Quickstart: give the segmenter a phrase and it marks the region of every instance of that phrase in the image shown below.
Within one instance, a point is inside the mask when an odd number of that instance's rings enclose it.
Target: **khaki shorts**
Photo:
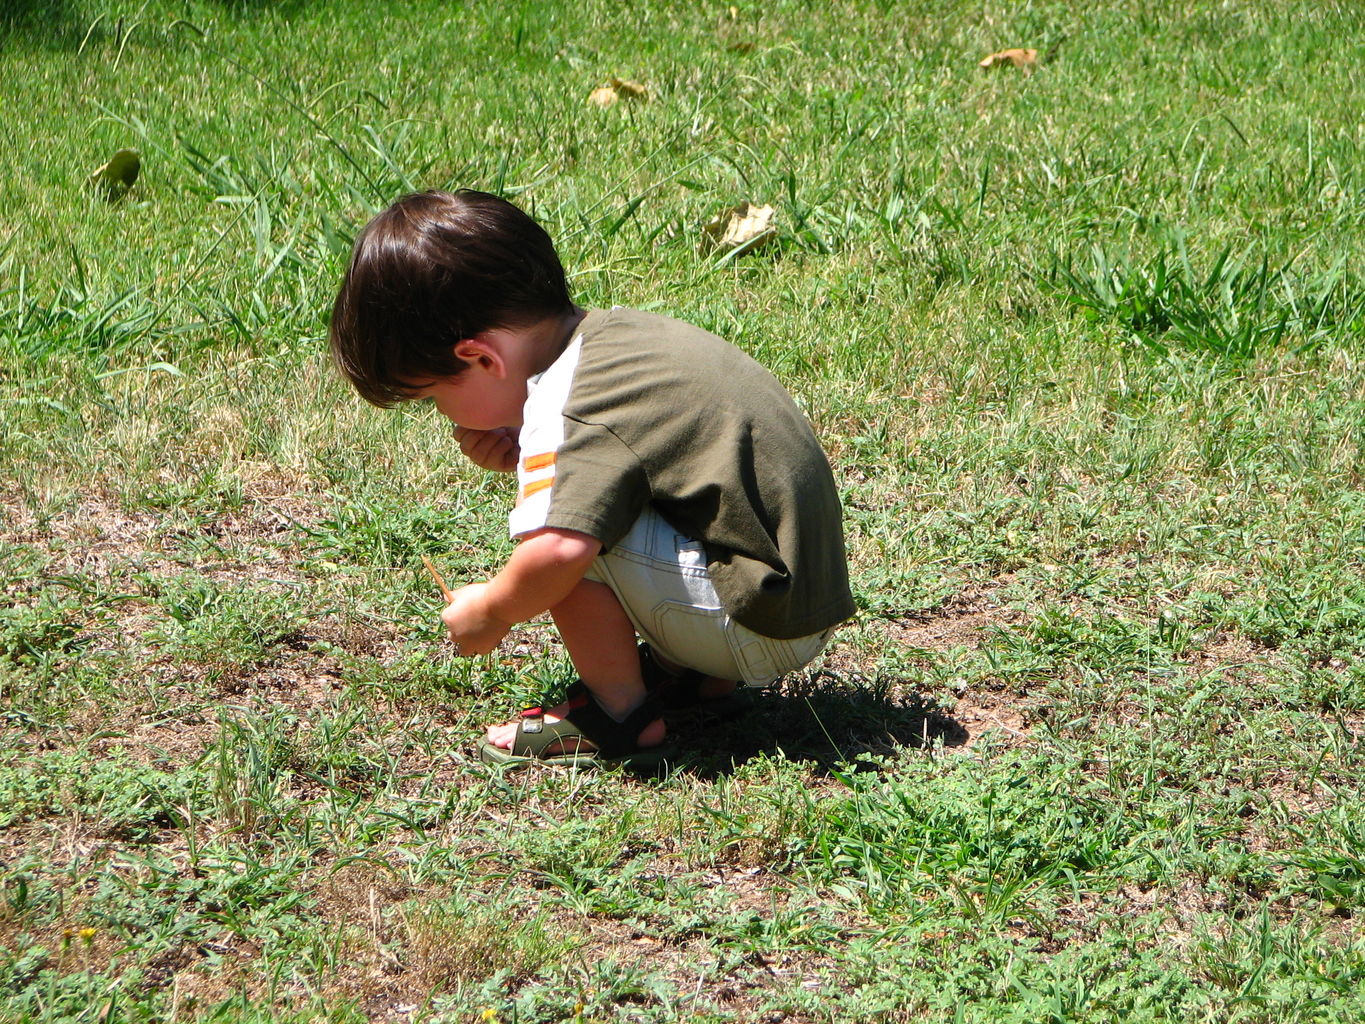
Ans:
[[[594,561],[584,578],[607,584],[620,600],[639,635],[666,661],[713,676],[761,687],[810,663],[825,647],[832,629],[790,641],[763,637],[733,620],[724,610],[711,580],[702,543],[680,534],[652,509],[646,509],[624,538]]]

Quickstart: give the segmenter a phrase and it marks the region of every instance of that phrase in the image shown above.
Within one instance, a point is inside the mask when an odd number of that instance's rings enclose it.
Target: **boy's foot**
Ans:
[[[480,752],[485,762],[500,763],[516,760],[536,760],[548,763],[581,765],[602,762],[635,764],[658,763],[669,753],[664,744],[666,729],[656,703],[651,696],[619,722],[606,712],[586,687],[576,684],[570,691],[569,700],[548,711],[537,708],[527,709],[518,719],[489,727]]]

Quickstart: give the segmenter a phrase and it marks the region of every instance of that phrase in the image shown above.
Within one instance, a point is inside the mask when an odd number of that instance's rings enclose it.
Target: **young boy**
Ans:
[[[408,195],[375,218],[361,233],[334,307],[329,340],[338,366],[365,399],[382,407],[426,397],[452,422],[463,453],[484,469],[518,472],[518,492],[509,527],[520,544],[496,577],[458,589],[441,617],[460,656],[492,652],[512,626],[549,610],[579,676],[563,704],[489,727],[480,754],[490,763],[525,758],[574,764],[602,761],[655,762],[666,754],[663,708],[724,701],[740,682],[761,686],[812,661],[822,650],[833,627],[852,614],[839,502],[828,463],[803,415],[772,376],[744,353],[708,332],[658,315],[619,309],[587,312],[573,304],[554,246],[545,231],[517,207],[490,194],[464,191]]]

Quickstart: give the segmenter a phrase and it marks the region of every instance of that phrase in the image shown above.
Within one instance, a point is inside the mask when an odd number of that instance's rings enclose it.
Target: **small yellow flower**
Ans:
[[[92,942],[98,931],[92,927],[86,927],[79,930],[78,934],[81,939],[88,943]]]
[[[481,1014],[481,1020],[488,1022],[492,1022],[492,1024],[496,1024],[497,1020],[497,1012],[492,1008],[484,1008]]]

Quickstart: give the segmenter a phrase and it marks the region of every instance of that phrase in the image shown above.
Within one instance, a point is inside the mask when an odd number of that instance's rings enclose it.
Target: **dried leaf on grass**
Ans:
[[[635,81],[621,79],[614,76],[609,78],[606,84],[596,89],[589,95],[588,102],[603,108],[611,107],[621,100],[643,101],[649,98],[649,91],[647,87]]]
[[[603,86],[596,89],[588,96],[588,102],[594,105],[605,108],[613,105],[618,102],[619,98],[615,90],[607,86]]]
[[[115,153],[108,162],[95,170],[89,177],[89,183],[100,192],[106,200],[113,201],[122,197],[136,181],[140,170],[140,153],[134,149],[122,149]]]
[[[978,66],[984,69],[990,69],[1009,65],[1030,72],[1037,66],[1037,49],[1010,48],[989,55],[980,61]]]
[[[717,247],[725,249],[737,249],[742,247],[750,250],[766,244],[776,237],[776,228],[772,222],[775,210],[771,205],[756,206],[748,201],[720,213],[702,225],[703,230]]]

